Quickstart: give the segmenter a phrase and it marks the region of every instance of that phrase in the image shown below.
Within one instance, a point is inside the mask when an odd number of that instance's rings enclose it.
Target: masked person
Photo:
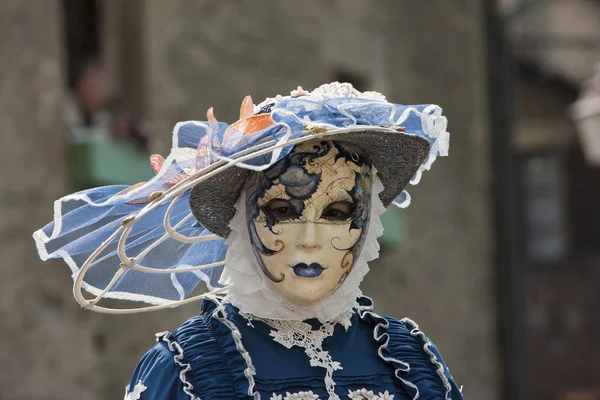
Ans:
[[[56,202],[54,222],[34,234],[42,258],[63,257],[74,271],[76,298],[84,307],[102,312],[126,313],[173,307],[202,297],[201,312],[172,332],[157,333],[157,343],[140,361],[126,390],[125,400],[198,399],[208,400],[243,399],[297,400],[332,399],[463,399],[436,347],[411,320],[378,316],[370,299],[362,295],[359,285],[368,270],[367,262],[378,257],[377,237],[382,233],[380,216],[388,205],[408,206],[410,198],[404,189],[409,182],[415,185],[438,156],[447,154],[449,135],[439,106],[404,106],[387,102],[379,92],[359,92],[350,85],[334,82],[308,93],[300,88],[289,95],[273,97],[255,106],[248,96],[241,105],[240,120],[231,125],[218,122],[210,109],[207,122],[189,121],[175,125],[172,154],[165,160],[158,155],[150,158],[157,174],[148,182],[129,187],[104,187],[74,194]],[[97,305],[102,297],[139,301],[151,304],[148,308],[110,309]],[[81,288],[97,296],[89,301],[82,296]],[[209,291],[198,291],[200,281]]]

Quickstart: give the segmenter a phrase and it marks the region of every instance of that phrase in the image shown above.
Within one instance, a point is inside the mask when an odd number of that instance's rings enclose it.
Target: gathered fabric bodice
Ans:
[[[224,299],[204,299],[200,315],[189,319],[172,333],[164,332],[157,334],[158,343],[140,361],[127,388],[125,400],[163,400],[178,399],[226,400],[243,399],[286,400],[346,399],[393,400],[415,399],[460,400],[462,396],[437,350],[412,321],[379,316],[373,313],[371,300],[362,296],[358,300],[360,307],[332,324],[320,324],[317,320],[299,321],[281,321],[263,320],[240,314],[237,308]]]

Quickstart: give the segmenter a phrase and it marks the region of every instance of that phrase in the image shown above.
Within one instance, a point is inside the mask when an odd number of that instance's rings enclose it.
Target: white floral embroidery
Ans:
[[[394,400],[394,395],[389,393],[389,391],[381,392],[377,395],[372,391],[363,388],[358,390],[354,391],[349,390],[348,397],[349,399],[358,400]],[[290,394],[288,391],[285,396],[279,394],[273,393],[271,398],[268,400],[319,400],[319,396],[311,391],[301,391],[301,392]]]
[[[380,393],[376,396],[373,391],[367,390],[365,388],[354,391],[349,390],[348,398],[355,400],[394,400],[394,395],[389,393],[387,390],[383,393]]]
[[[394,399],[394,395],[393,394],[389,394],[389,393],[387,390],[383,393],[379,393],[379,396],[381,400],[392,400]]]
[[[270,400],[319,400],[319,396],[311,391],[301,391],[301,392],[291,394],[291,393],[287,392],[285,397],[282,397],[282,395],[276,395],[274,392]]]
[[[309,324],[299,321],[272,320],[268,323],[276,330],[272,330],[270,334],[274,340],[289,349],[295,346],[302,347],[309,358],[310,366],[326,368],[325,383],[329,396],[330,400],[338,400],[339,398],[334,391],[335,382],[333,380],[333,372],[342,368],[339,362],[333,361],[328,351],[322,349],[323,340],[333,334],[334,324],[323,324],[319,330],[313,330]]]
[[[124,400],[139,400],[141,396],[141,393],[145,391],[148,388],[144,385],[140,379],[131,392],[128,392],[128,384],[126,387],[125,395]]]
[[[301,321],[264,319],[254,318],[264,322],[273,328],[270,333],[274,340],[278,343],[289,349],[295,346],[302,347],[309,358],[309,362],[311,366],[325,368],[326,374],[324,379],[329,400],[340,400],[334,390],[335,384],[333,377],[334,371],[343,369],[339,362],[333,361],[328,351],[322,349],[323,339],[332,336],[336,324],[340,324],[346,329],[351,326],[350,319],[354,310],[350,310],[336,319],[322,324],[319,329],[313,330],[310,324]],[[299,392],[304,396],[308,395],[315,396],[310,392]],[[305,399],[302,397],[289,397],[289,399]],[[307,399],[316,399],[319,397],[307,397]],[[297,394],[289,395],[287,396],[293,396]]]

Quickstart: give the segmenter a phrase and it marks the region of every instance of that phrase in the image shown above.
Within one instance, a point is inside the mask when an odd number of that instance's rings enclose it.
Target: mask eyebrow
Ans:
[[[271,200],[276,199],[291,200],[290,196],[286,193],[284,185],[277,184],[272,186],[267,190],[265,192],[263,197],[258,200],[259,205],[261,206],[267,203]]]
[[[328,195],[328,196],[331,200],[326,203],[324,207],[325,207],[335,202],[344,201],[351,202],[349,203],[354,203],[354,201],[350,195],[348,194],[346,190],[337,190],[333,193]]]

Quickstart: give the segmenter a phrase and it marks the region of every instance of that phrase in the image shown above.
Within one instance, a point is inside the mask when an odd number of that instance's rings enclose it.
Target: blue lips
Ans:
[[[320,264],[316,263],[312,263],[308,265],[304,263],[299,263],[293,267],[294,272],[297,276],[302,277],[317,277],[321,275],[324,269]]]

